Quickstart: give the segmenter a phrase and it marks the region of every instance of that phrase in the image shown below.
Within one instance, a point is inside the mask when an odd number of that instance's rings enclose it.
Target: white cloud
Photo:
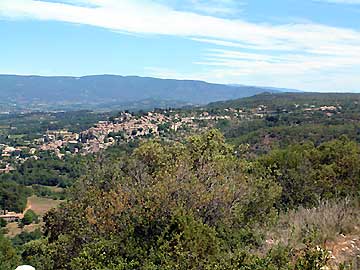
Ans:
[[[152,0],[157,3],[164,4],[172,7],[177,10],[182,11],[191,11],[196,12],[201,14],[221,16],[225,16],[239,14],[242,10],[242,9],[245,4],[240,0]]]
[[[338,28],[315,24],[292,24],[276,26],[268,24],[255,24],[244,21],[224,19],[187,12],[181,12],[171,9],[164,5],[154,4],[148,1],[120,0],[82,0],[82,2],[99,6],[96,8],[82,7],[65,4],[28,0],[0,0],[0,13],[4,16],[23,18],[21,17],[43,20],[53,20],[85,24],[111,29],[111,30],[132,32],[144,34],[159,34],[222,40],[229,42],[237,42],[255,48],[278,50],[302,50],[306,51],[318,49],[323,47],[348,45],[356,48],[360,43],[360,33],[354,30]]]
[[[193,10],[203,13],[211,15],[231,15],[239,13],[243,4],[241,1],[231,0],[189,0]]]
[[[105,28],[109,30],[139,34],[153,34],[179,36],[223,47],[231,47],[233,50],[214,50],[205,52],[203,61],[196,64],[212,69],[208,71],[208,79],[215,78],[219,80],[253,78],[257,78],[273,76],[278,80],[284,76],[295,76],[292,78],[305,78],[306,73],[310,74],[341,71],[351,68],[354,70],[360,68],[360,32],[352,29],[340,28],[311,23],[277,25],[252,23],[242,20],[228,19],[186,11],[180,11],[160,3],[148,0],[87,0],[65,1],[73,3],[58,3],[30,0],[0,0],[0,16],[4,17],[21,19],[25,18],[41,20],[51,20],[90,25]],[[233,0],[222,0],[223,5],[218,7],[230,7]],[[189,0],[195,3],[205,4],[205,1]],[[202,78],[203,74],[197,74]],[[345,0],[341,2],[350,2]]]
[[[357,5],[355,4],[360,4],[360,0],[315,0],[318,2],[324,2],[338,4],[352,4]]]

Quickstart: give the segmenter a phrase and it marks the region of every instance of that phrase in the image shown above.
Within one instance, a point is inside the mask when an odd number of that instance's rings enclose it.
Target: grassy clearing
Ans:
[[[66,190],[64,188],[57,186],[50,186],[38,184],[34,185],[27,186],[31,188],[32,187],[36,187],[36,186],[48,189],[49,190],[52,192],[58,193],[62,193]]]
[[[266,244],[260,252],[265,253],[275,245],[287,246],[295,250],[298,250],[304,247],[304,243],[310,241],[324,248],[330,252],[330,269],[338,269],[341,263],[351,262],[360,255],[360,230],[359,226],[360,222],[360,205],[357,199],[347,199],[339,201],[327,201],[323,202],[317,207],[308,209],[301,207],[295,210],[280,214],[278,222],[276,226],[267,231],[267,239]],[[343,268],[347,270],[353,268]]]
[[[61,193],[64,191],[64,188],[63,188],[56,186],[47,186],[52,192]]]
[[[11,238],[14,237],[24,231],[29,232],[35,231],[36,229],[41,228],[42,224],[41,223],[37,224],[32,224],[24,226],[24,228],[23,229],[19,228],[18,223],[16,222],[11,222],[13,223],[8,223],[6,227],[7,232],[6,235],[7,236]]]
[[[39,197],[34,195],[28,198],[28,206],[37,214],[41,216],[42,216],[50,210],[50,209],[58,207],[59,205],[62,201],[60,200],[54,200],[52,199]]]
[[[360,208],[357,201],[347,199],[342,201],[333,201],[323,202],[317,207],[309,209],[300,207],[299,209],[290,211],[280,215],[278,225],[268,233],[268,239],[276,239],[278,243],[289,246],[296,246],[296,244],[308,240],[312,240],[319,244],[323,244],[334,239],[341,234],[351,234],[358,230],[358,226],[360,223]]]
[[[28,198],[27,208],[25,211],[28,209],[32,209],[36,214],[40,216],[40,218],[44,216],[50,209],[58,207],[59,205],[62,201],[60,200],[54,200],[52,199],[39,197],[34,195]],[[23,229],[19,228],[18,223],[16,222],[10,222],[12,223],[8,223],[6,227],[7,231],[7,236],[9,237],[13,237],[19,234],[24,231],[29,232],[31,232],[42,226],[42,221],[38,224],[34,224],[26,225]]]
[[[8,135],[10,139],[21,139],[26,136],[24,135],[26,134],[18,134],[16,135]]]

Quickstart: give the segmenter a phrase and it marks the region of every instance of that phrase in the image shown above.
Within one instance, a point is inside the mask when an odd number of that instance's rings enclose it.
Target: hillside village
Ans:
[[[253,108],[242,108],[240,109],[231,107],[219,110],[207,110],[203,109],[193,110],[156,110],[140,114],[132,113],[127,111],[119,113],[117,117],[112,117],[111,119],[99,121],[91,127],[78,133],[72,132],[65,129],[59,130],[49,130],[39,138],[36,139],[27,146],[15,146],[4,144],[0,144],[1,157],[0,164],[0,174],[9,172],[15,170],[16,164],[20,164],[30,158],[39,159],[39,153],[44,152],[54,153],[58,158],[62,158],[66,155],[73,155],[78,154],[85,155],[98,152],[116,144],[126,143],[132,140],[158,137],[167,138],[172,134],[176,133],[178,137],[182,134],[186,135],[190,133],[213,127],[221,120],[230,121],[249,121],[253,119],[259,119],[279,113],[280,112],[268,109],[266,105],[260,105]],[[330,117],[336,113],[340,113],[342,107],[332,106],[300,106],[295,103],[295,107],[300,109],[305,115],[317,112],[321,112]],[[293,113],[284,109],[280,113]]]

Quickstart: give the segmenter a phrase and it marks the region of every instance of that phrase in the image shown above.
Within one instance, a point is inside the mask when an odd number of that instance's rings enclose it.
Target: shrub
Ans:
[[[33,222],[37,223],[38,221],[38,217],[37,215],[33,210],[29,209],[29,211],[28,209],[24,215],[23,220],[22,218],[21,222],[23,225],[28,225],[33,223]]]

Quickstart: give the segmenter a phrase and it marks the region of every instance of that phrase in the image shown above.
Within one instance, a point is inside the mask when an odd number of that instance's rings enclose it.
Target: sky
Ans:
[[[0,74],[11,74],[57,76],[61,75],[74,76],[101,74],[135,75],[164,78],[204,80],[209,82],[293,88],[311,91],[336,92],[360,91],[360,0],[150,0],[0,0]]]

